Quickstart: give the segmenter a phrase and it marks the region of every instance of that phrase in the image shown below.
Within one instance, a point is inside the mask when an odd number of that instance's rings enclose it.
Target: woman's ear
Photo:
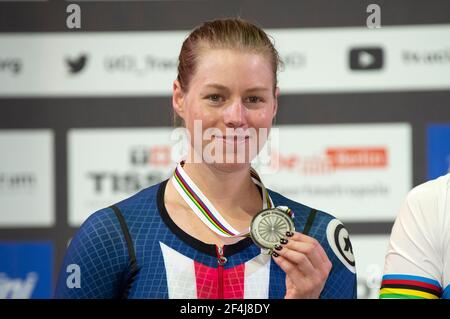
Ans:
[[[175,80],[173,84],[173,93],[172,100],[173,108],[176,114],[184,120],[184,93],[178,80]]]

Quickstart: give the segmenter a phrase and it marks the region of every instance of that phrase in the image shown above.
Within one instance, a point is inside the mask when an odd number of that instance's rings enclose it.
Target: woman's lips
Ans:
[[[227,144],[241,144],[246,142],[247,140],[248,142],[249,137],[248,135],[238,136],[234,135],[236,136],[213,136],[217,139]]]

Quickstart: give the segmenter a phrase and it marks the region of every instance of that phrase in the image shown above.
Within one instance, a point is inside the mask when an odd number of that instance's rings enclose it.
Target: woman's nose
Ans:
[[[247,124],[246,113],[246,109],[242,102],[240,101],[236,101],[231,104],[225,108],[223,115],[224,121],[227,127],[241,127],[246,125]]]

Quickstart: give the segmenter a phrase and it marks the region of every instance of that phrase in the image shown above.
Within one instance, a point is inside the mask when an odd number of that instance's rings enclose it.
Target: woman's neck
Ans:
[[[203,163],[186,163],[183,168],[189,176],[208,199],[220,212],[229,217],[238,219],[242,218],[242,210],[251,215],[262,209],[262,200],[257,188],[251,179],[250,172],[250,165],[242,166],[235,170],[229,171],[225,169],[221,169],[219,165],[210,165]],[[253,212],[256,208],[257,211]]]

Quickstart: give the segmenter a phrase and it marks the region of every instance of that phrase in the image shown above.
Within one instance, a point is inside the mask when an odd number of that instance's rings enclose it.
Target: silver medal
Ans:
[[[293,220],[289,214],[278,208],[269,208],[271,209],[266,209],[258,213],[253,219],[250,226],[250,235],[256,245],[264,249],[273,249],[275,245],[280,243],[280,239],[285,238],[287,231],[294,232],[295,228]]]

